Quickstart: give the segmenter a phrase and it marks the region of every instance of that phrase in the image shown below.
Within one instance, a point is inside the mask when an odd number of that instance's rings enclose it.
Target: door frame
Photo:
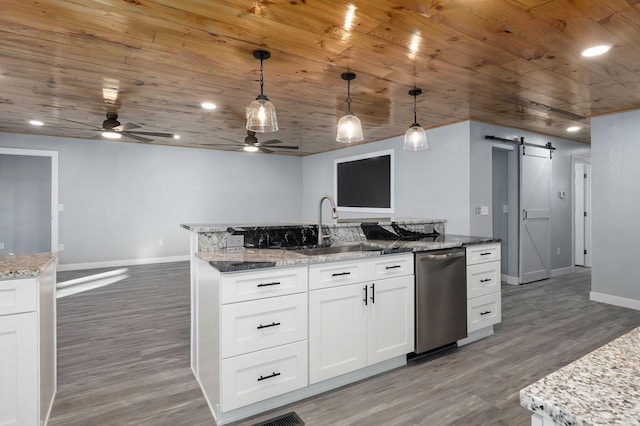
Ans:
[[[571,157],[572,189],[572,228],[571,232],[572,238],[572,265],[575,266],[575,237],[576,239],[575,228],[576,199],[575,182],[576,177],[575,172],[575,166],[578,164],[582,164],[591,165],[591,159],[588,157],[573,155]],[[588,214],[584,233],[585,249],[587,249],[588,253],[585,257],[585,265],[583,266],[591,267],[591,215],[592,211],[591,206],[591,170],[590,170],[584,189],[584,194],[586,207]]]
[[[14,155],[40,157],[49,157],[51,160],[51,252],[58,252],[58,239],[59,235],[58,226],[59,222],[58,213],[59,209],[58,204],[58,151],[53,151],[10,148],[0,147],[0,155]]]

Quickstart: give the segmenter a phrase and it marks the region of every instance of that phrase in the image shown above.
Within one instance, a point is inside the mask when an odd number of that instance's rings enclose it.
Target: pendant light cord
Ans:
[[[352,101],[350,95],[350,84],[351,80],[347,80],[348,86],[348,94],[346,102],[347,104],[347,113],[351,114],[350,105]]]
[[[263,59],[260,59],[260,77],[259,81],[260,87],[260,98],[262,98],[264,97],[263,90],[263,85],[264,81],[263,76]]]
[[[414,113],[414,126],[418,125],[417,122],[417,94],[415,94],[413,95],[414,101],[413,111]]]

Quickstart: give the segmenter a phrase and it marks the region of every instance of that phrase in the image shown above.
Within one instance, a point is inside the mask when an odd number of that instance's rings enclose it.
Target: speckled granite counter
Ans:
[[[34,277],[39,276],[46,267],[56,258],[57,254],[55,253],[37,253],[33,254],[5,256],[0,256],[0,279],[13,279]]]
[[[560,425],[640,425],[640,327],[639,327],[536,382],[520,391],[520,400],[522,406]]]

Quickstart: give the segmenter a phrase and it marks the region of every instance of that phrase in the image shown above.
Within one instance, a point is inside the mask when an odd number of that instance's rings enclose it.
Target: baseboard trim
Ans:
[[[555,269],[551,270],[551,277],[555,277],[566,274],[575,272],[575,266],[569,266],[571,267],[567,267]]]
[[[190,261],[190,255],[179,255],[181,256],[160,257],[156,258],[136,259],[118,260],[112,261],[96,262],[69,264],[58,264],[57,271],[65,271],[89,269],[129,266],[142,265],[160,263],[166,263],[182,261]]]
[[[640,300],[633,299],[600,293],[591,291],[590,294],[590,300],[598,302],[605,303],[612,305],[628,308],[636,310],[640,310]]]
[[[457,341],[458,346],[463,346],[474,342],[479,340],[490,336],[494,334],[494,330],[492,325],[469,333],[467,337]]]
[[[519,285],[519,277],[510,276],[506,274],[502,274],[501,276],[501,280],[511,285]]]

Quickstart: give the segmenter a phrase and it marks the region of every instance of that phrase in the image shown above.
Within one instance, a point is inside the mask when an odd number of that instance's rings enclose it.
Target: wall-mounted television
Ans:
[[[334,193],[338,210],[348,212],[379,213],[394,213],[394,150],[386,150],[351,157],[336,159],[334,163],[335,174],[334,181]]]

